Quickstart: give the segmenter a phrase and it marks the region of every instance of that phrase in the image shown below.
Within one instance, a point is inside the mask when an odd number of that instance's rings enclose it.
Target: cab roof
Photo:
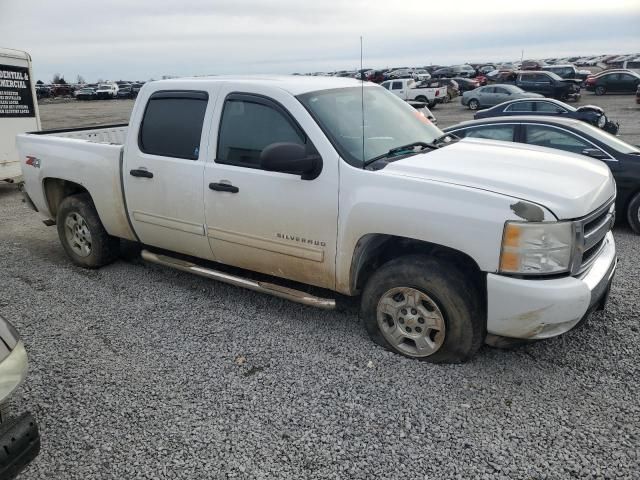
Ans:
[[[194,88],[198,85],[218,82],[233,83],[249,85],[266,85],[286,91],[295,96],[315,91],[339,88],[354,87],[359,87],[363,82],[354,78],[338,77],[310,76],[284,75],[266,75],[228,76],[213,76],[191,77],[161,80],[150,82],[156,84],[162,83],[164,86],[176,88],[184,88],[185,84],[193,84]],[[375,86],[375,84],[370,82],[364,82],[368,86]]]

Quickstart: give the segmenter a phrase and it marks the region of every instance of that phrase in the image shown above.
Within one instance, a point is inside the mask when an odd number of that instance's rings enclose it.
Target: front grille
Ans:
[[[615,199],[611,199],[610,201],[587,216],[577,220],[574,223],[576,246],[572,264],[572,274],[579,274],[588,269],[597,257],[604,244],[604,240],[606,235],[611,229],[613,225],[615,216]]]

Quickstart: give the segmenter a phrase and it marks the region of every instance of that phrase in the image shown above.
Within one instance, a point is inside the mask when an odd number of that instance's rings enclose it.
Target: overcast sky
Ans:
[[[0,0],[0,46],[25,50],[32,54],[36,77],[48,82],[57,71],[73,82],[79,74],[89,81],[108,79],[146,80],[164,75],[188,75],[246,73],[283,73],[353,69],[359,65],[359,36],[364,36],[364,67],[411,66],[470,62],[518,60],[523,49],[525,58],[614,53],[640,52],[640,0],[537,0],[530,2],[519,0],[500,1],[492,0],[246,0]]]

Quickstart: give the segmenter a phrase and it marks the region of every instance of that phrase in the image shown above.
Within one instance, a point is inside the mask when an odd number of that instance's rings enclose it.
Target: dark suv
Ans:
[[[562,65],[547,65],[542,67],[542,70],[552,72],[564,79],[576,79],[584,82],[589,74],[587,73],[581,73],[574,65],[570,64],[564,64]]]
[[[563,100],[577,100],[581,97],[580,90],[580,80],[564,79],[552,72],[544,71],[521,71],[516,74],[515,85],[526,91],[541,94],[545,96]]]

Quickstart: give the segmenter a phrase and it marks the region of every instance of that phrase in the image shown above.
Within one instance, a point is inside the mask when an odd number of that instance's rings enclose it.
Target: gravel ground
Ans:
[[[558,338],[507,351],[484,347],[472,361],[463,365],[435,366],[390,354],[369,341],[354,312],[324,312],[146,263],[130,254],[114,264],[93,272],[74,267],[65,257],[54,228],[45,227],[36,214],[25,207],[18,192],[11,185],[0,185],[0,313],[18,326],[30,354],[31,372],[15,401],[36,414],[43,438],[42,453],[23,475],[23,479],[247,478],[486,479],[638,478],[640,467],[640,367],[640,337],[636,293],[640,291],[639,238],[622,225],[614,231],[621,261],[607,312],[595,314],[583,328]]]

